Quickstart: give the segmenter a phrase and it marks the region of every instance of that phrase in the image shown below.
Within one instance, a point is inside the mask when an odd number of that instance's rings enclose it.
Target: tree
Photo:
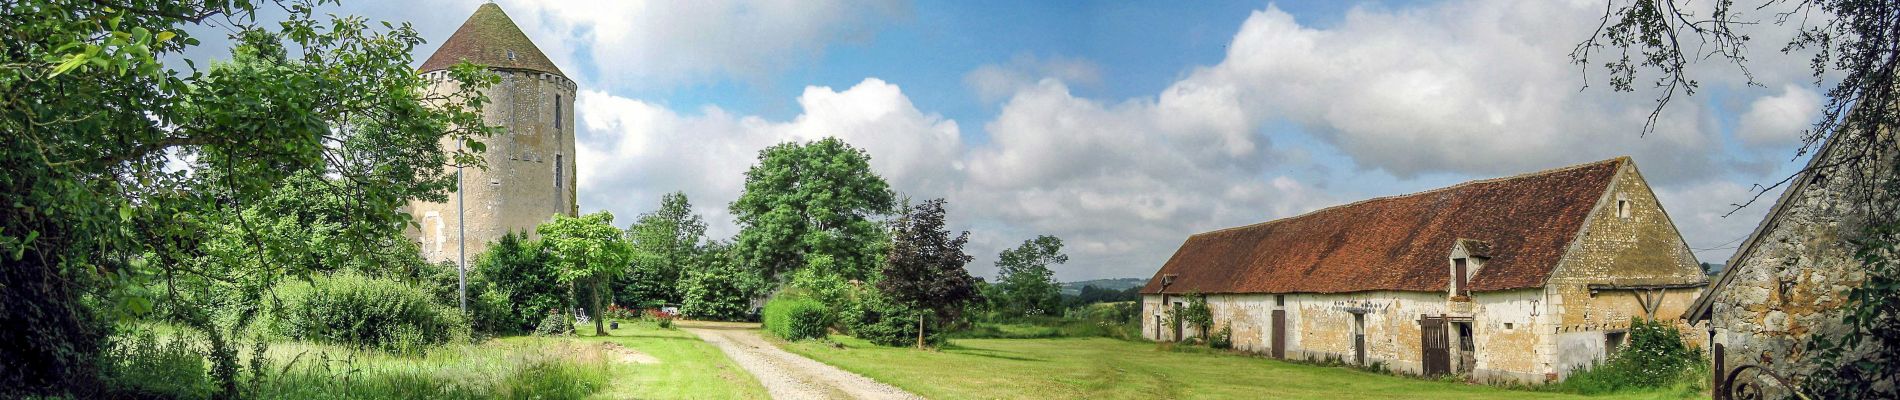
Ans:
[[[754,270],[747,269],[731,256],[731,245],[726,243],[711,243],[698,252],[691,268],[686,271],[678,284],[681,296],[679,312],[691,318],[706,320],[739,320],[745,318],[751,310],[751,302],[763,283]]]
[[[101,341],[114,322],[147,313],[159,302],[186,300],[184,293],[146,290],[155,282],[194,277],[222,282],[253,303],[277,280],[310,274],[308,266],[254,262],[228,271],[201,263],[205,228],[234,221],[251,249],[231,256],[263,258],[311,252],[306,243],[274,249],[257,230],[257,222],[243,214],[295,176],[324,177],[348,207],[352,218],[338,221],[342,229],[378,230],[407,223],[400,207],[415,199],[442,199],[454,183],[444,164],[479,165],[480,139],[492,131],[477,112],[485,100],[475,91],[496,81],[485,69],[466,64],[453,69],[449,77],[467,91],[434,93],[409,64],[419,37],[407,24],[373,31],[362,18],[341,15],[319,22],[312,9],[322,1],[133,2],[127,7],[103,7],[99,1],[27,0],[0,6],[0,24],[8,30],[0,45],[0,153],[0,205],[0,318],[0,371],[0,396],[94,397]],[[235,37],[232,61],[203,69],[163,61],[200,44],[185,28],[215,20]],[[236,397],[234,350],[225,332],[199,326],[213,343],[214,373],[222,382],[221,397]],[[376,248],[383,235],[339,234],[333,248]],[[287,11],[283,23],[258,24],[251,18],[260,4]],[[444,152],[440,142],[468,142],[470,151]]]
[[[1002,251],[996,264],[999,270],[998,283],[1005,311],[1013,316],[1034,315],[1044,315],[1056,312],[1061,305],[1060,288],[1053,275],[1049,265],[1067,263],[1068,257],[1061,252],[1062,241],[1054,236],[1042,235],[1024,242],[1016,248]]]
[[[565,298],[559,272],[555,268],[551,254],[543,249],[540,241],[528,238],[525,232],[509,232],[488,247],[484,252],[477,255],[473,267],[474,274],[492,290],[504,296],[508,305],[509,326],[503,327],[508,332],[531,332],[540,320],[551,310],[571,308]],[[442,287],[452,289],[447,284]]]
[[[683,192],[663,195],[660,209],[641,215],[627,230],[626,235],[636,251],[632,271],[616,281],[616,300],[625,305],[634,306],[650,304],[679,304],[682,300],[679,286],[686,270],[696,261],[701,260],[697,255],[702,245],[706,225],[700,216],[692,212],[691,205]]]
[[[1900,167],[1900,138],[1890,132],[1900,124],[1900,18],[1900,5],[1890,1],[1824,0],[1791,2],[1764,0],[1738,6],[1732,1],[1709,2],[1707,7],[1684,0],[1610,0],[1597,31],[1573,50],[1572,60],[1587,67],[1595,57],[1609,53],[1611,61],[1601,64],[1609,71],[1612,90],[1631,92],[1647,70],[1660,74],[1652,83],[1662,90],[1645,131],[1653,128],[1656,120],[1678,92],[1692,96],[1699,85],[1688,66],[1697,60],[1714,59],[1730,63],[1747,74],[1750,34],[1736,28],[1762,29],[1772,25],[1791,29],[1792,37],[1780,47],[1784,53],[1810,53],[1810,70],[1818,87],[1832,82],[1817,119],[1805,133],[1797,157],[1828,147],[1829,159],[1764,188],[1745,205],[1809,172],[1845,181],[1855,206],[1830,217],[1858,222],[1860,237],[1848,239],[1867,276],[1847,294],[1839,315],[1848,332],[1842,338],[1812,337],[1807,351],[1818,356],[1817,373],[1807,377],[1803,386],[1825,398],[1895,398],[1900,392],[1900,316],[1900,284],[1900,268],[1892,268],[1900,242]]]
[[[919,322],[919,347],[923,346],[925,320],[935,319],[940,327],[958,318],[963,308],[977,296],[976,280],[964,267],[973,258],[961,250],[968,240],[967,231],[953,237],[945,227],[945,201],[937,198],[908,211],[894,223],[891,247],[878,287],[887,298],[928,316]]]
[[[870,155],[835,138],[827,138],[810,143],[784,143],[761,150],[758,163],[747,171],[744,193],[729,206],[741,228],[734,244],[739,256],[750,266],[759,269],[766,281],[783,282],[784,273],[817,265],[822,275],[837,277],[841,280],[866,280],[877,268],[882,243],[880,226],[870,218],[891,212],[895,199],[887,183],[870,169]]]
[[[633,248],[623,237],[623,232],[612,226],[613,215],[605,210],[576,218],[556,214],[554,219],[536,227],[543,244],[552,257],[560,282],[571,285],[585,281],[591,289],[591,318],[595,324],[597,335],[608,335],[602,318],[604,287],[613,279],[626,271],[633,255]]]

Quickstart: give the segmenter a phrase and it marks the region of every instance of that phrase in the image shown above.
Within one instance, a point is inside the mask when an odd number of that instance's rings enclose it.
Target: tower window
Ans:
[[[564,126],[563,121],[562,98],[560,94],[555,95],[554,111],[554,126],[556,134],[556,138],[559,139]]]
[[[563,155],[557,154],[555,158],[554,168],[555,170],[555,180],[554,185],[556,189],[562,188],[564,180],[563,177],[564,173],[563,162]]]

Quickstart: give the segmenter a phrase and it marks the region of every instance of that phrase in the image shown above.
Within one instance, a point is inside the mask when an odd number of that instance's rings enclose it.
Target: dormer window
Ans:
[[[1450,253],[1449,273],[1451,277],[1449,288],[1449,294],[1454,297],[1470,296],[1470,279],[1482,268],[1483,264],[1490,256],[1491,247],[1489,243],[1479,240],[1461,238],[1456,241]]]
[[[1469,296],[1468,285],[1469,276],[1468,269],[1469,267],[1467,258],[1457,258],[1453,260],[1454,268],[1453,274],[1455,279],[1453,283],[1453,293],[1457,296]]]

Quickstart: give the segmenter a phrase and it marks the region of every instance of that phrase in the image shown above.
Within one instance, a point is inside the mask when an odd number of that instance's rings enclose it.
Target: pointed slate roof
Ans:
[[[1633,163],[1627,156],[1608,160],[1509,177],[1468,182],[1449,187],[1412,194],[1371,199],[1268,222],[1191,235],[1140,292],[1146,294],[1162,293],[1164,277],[1174,276],[1165,293],[1340,293],[1382,290],[1405,291],[1443,291],[1449,283],[1448,258],[1455,244],[1463,241],[1489,257],[1470,282],[1473,290],[1492,291],[1543,286],[1624,164]]]
[[[481,64],[497,69],[520,70],[544,72],[565,76],[555,64],[547,58],[496,3],[484,3],[441,46],[438,50],[423,63],[419,70],[425,72],[444,70],[463,60]]]

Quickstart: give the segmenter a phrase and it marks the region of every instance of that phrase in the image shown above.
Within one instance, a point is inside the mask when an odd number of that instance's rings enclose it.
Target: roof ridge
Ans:
[[[1473,185],[1521,179],[1552,174],[1610,163],[1619,163],[1634,162],[1628,154],[1604,160],[1558,167],[1506,176],[1473,180],[1442,187],[1409,193],[1391,195],[1369,198],[1347,203],[1330,206],[1295,215],[1251,224],[1218,229],[1192,234],[1190,238],[1198,236],[1257,227],[1301,218],[1336,209],[1344,208],[1377,201],[1396,199],[1447,191]]]

